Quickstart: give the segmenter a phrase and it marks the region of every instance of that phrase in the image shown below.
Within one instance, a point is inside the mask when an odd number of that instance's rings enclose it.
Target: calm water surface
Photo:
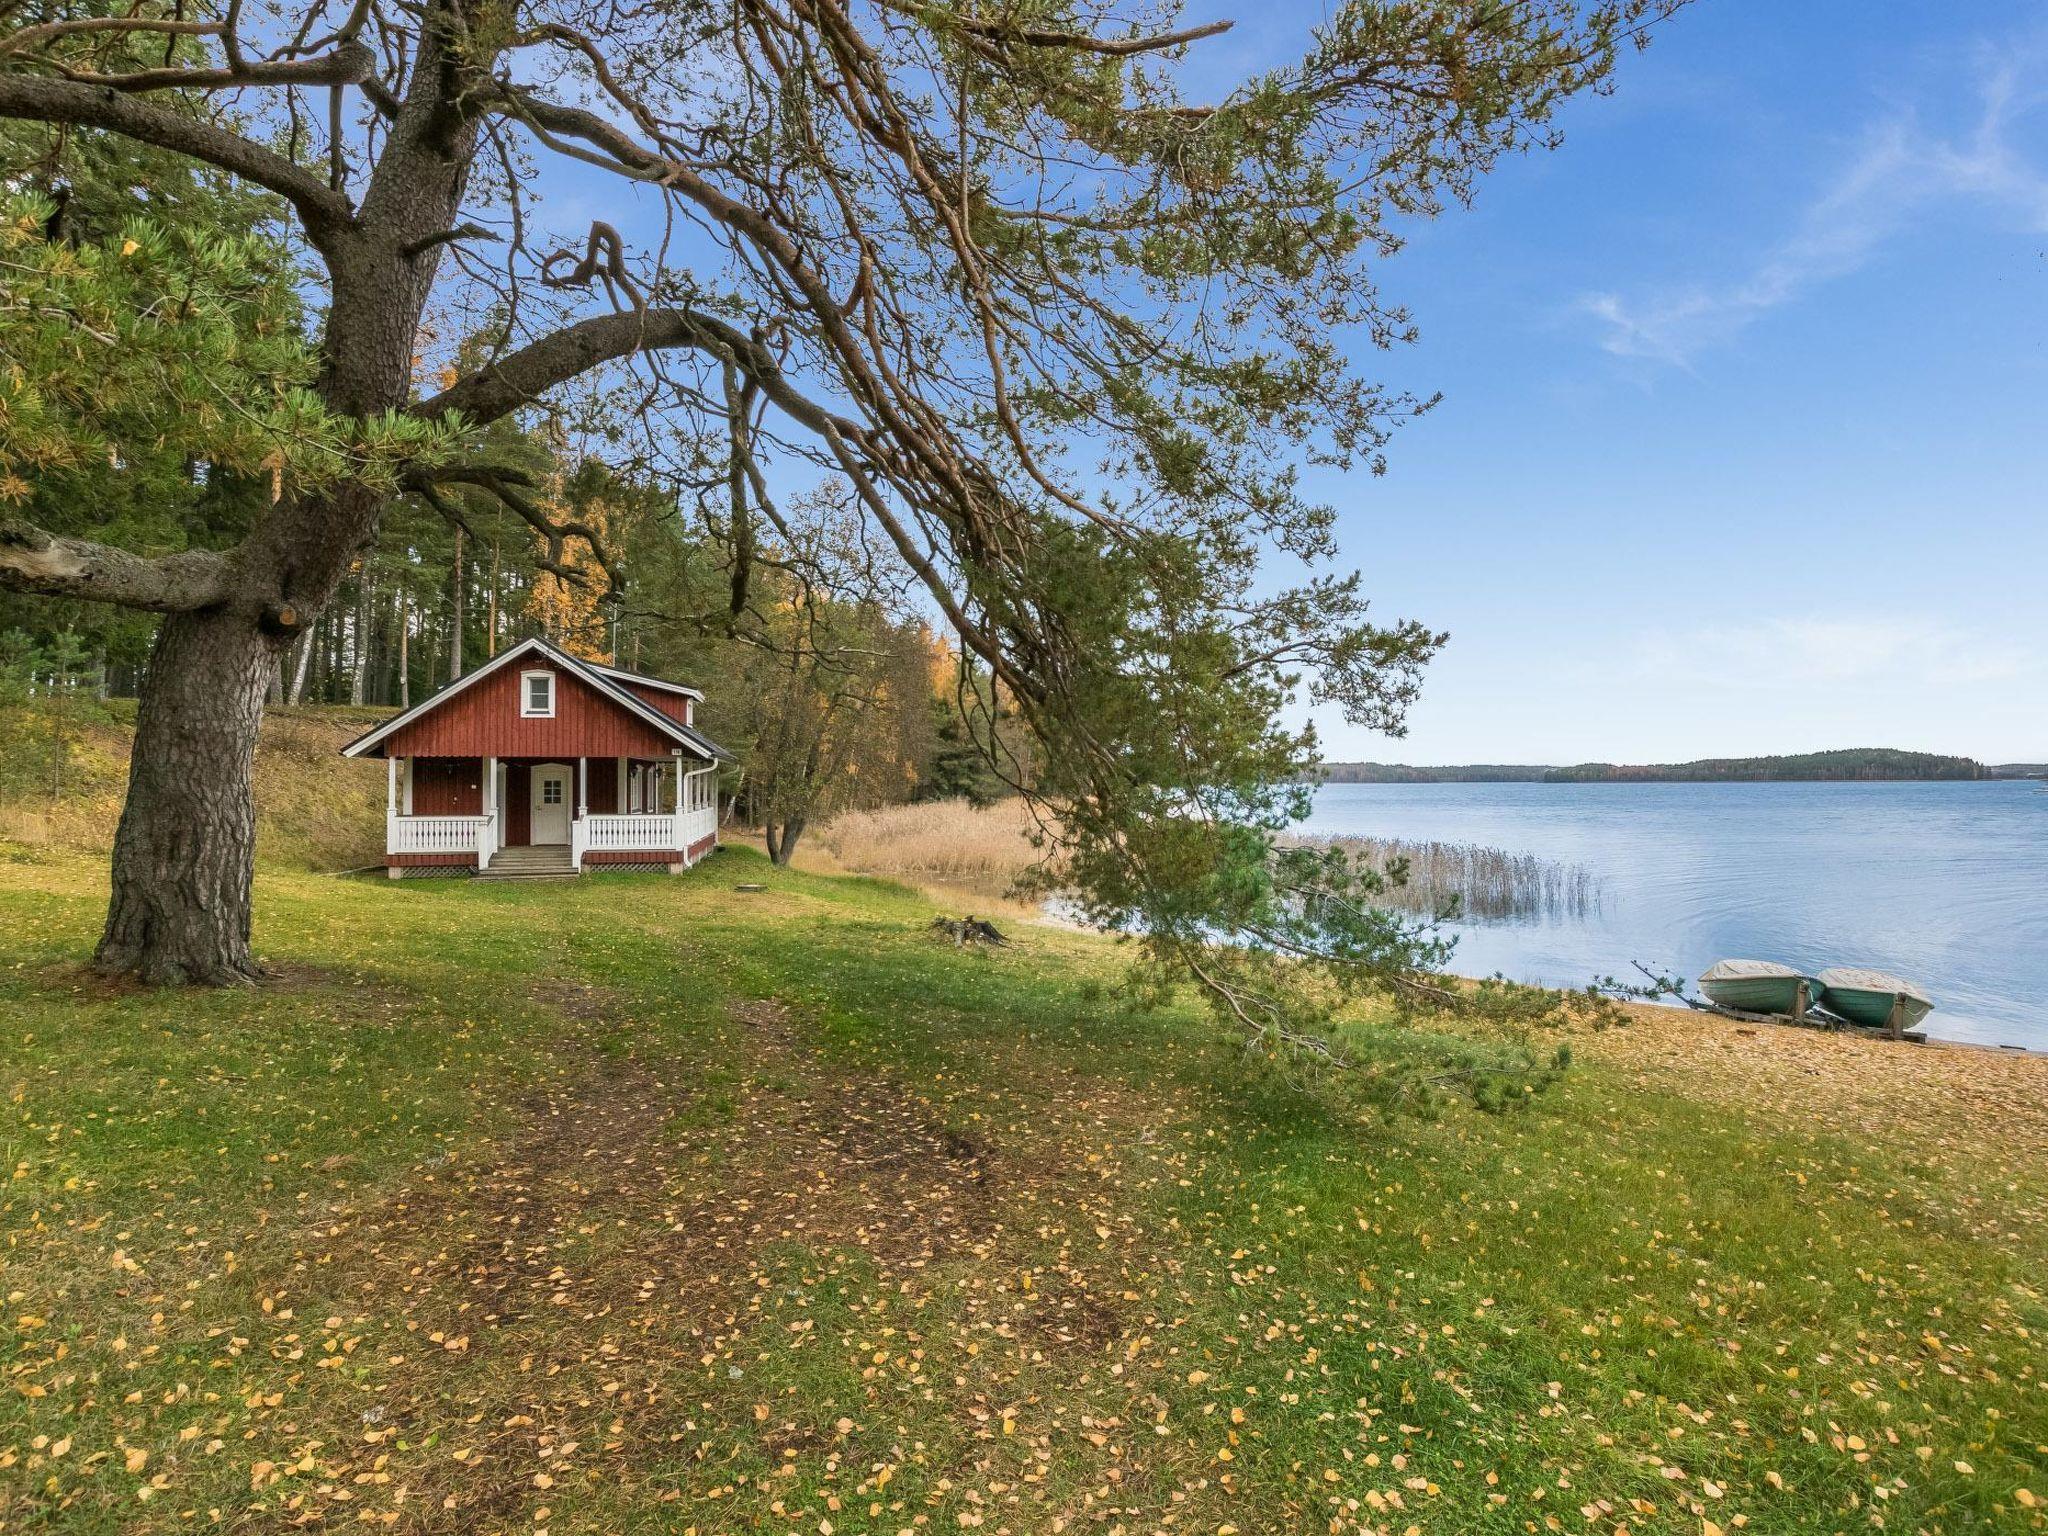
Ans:
[[[2048,1050],[2048,792],[2028,781],[1972,783],[1846,784],[1526,784],[1324,785],[1303,831],[1477,844],[1585,865],[1600,887],[1600,910],[1587,916],[1459,926],[1453,971],[1573,985],[1603,974],[1628,975],[1631,961],[1690,979],[1719,957],[1775,959],[1813,971],[1828,965],[1871,966],[1919,981],[1938,1006],[1925,1025],[1931,1035]]]

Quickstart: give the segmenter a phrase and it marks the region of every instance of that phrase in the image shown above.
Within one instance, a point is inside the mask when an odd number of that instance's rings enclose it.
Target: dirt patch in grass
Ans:
[[[986,1426],[988,1391],[960,1383],[1004,1361],[996,1375],[1104,1354],[1127,1332],[1114,1275],[1128,1252],[1105,1245],[1102,1270],[1066,1251],[1060,1233],[1091,1236],[1109,1197],[1099,1159],[1111,1136],[1076,1087],[1050,1101],[1039,1086],[972,1107],[874,1071],[854,1071],[817,1050],[802,1017],[774,999],[734,1004],[735,1040],[716,1059],[748,1061],[749,1075],[729,1082],[684,1063],[603,1055],[593,1038],[621,1001],[599,988],[550,981],[531,993],[565,1015],[559,1076],[518,1101],[506,1135],[415,1171],[399,1188],[325,1226],[322,1247],[348,1254],[344,1286],[387,1341],[358,1407],[364,1428],[335,1449],[330,1486],[395,1475],[406,1489],[404,1526],[419,1530],[517,1528],[571,1479],[639,1480],[707,1415],[736,1428],[748,1459],[774,1469],[830,1450],[843,1433],[753,1381],[764,1360],[805,1359],[808,1296],[789,1266],[859,1278],[860,1307],[908,1314],[878,1371],[921,1386],[922,1410],[969,1438]],[[976,1296],[943,1346],[931,1337],[964,1280]],[[1027,1133],[1036,1146],[1028,1161],[1003,1149]],[[979,1300],[985,1275],[1009,1277]]]
[[[68,961],[42,968],[37,975],[37,984],[47,991],[64,993],[81,1001],[100,1002],[119,1001],[150,994],[154,989],[143,984],[131,975],[108,975],[97,972],[88,964]]]
[[[752,999],[733,1003],[729,1010],[735,1022],[743,1028],[751,1039],[785,1050],[795,1045],[796,1035],[788,1005],[773,999]]]
[[[411,1009],[417,1000],[408,991],[378,982],[374,977],[301,962],[260,961],[261,972],[254,985],[268,993],[319,992],[322,1018],[352,1022],[376,1016],[387,1017]],[[133,976],[101,974],[88,963],[66,962],[42,968],[38,975],[39,985],[48,991],[62,992],[85,1002],[119,1002],[156,995],[164,989],[144,983]]]
[[[588,982],[569,978],[548,977],[538,979],[530,986],[529,995],[535,1003],[574,1022],[610,1022],[621,1016],[623,1002],[613,990]]]

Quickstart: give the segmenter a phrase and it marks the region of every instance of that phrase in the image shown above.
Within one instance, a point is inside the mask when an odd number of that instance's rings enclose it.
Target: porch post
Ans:
[[[588,815],[588,757],[578,757],[577,814],[580,818]]]
[[[396,771],[397,759],[387,753],[387,807],[385,844],[387,859],[387,876],[392,879],[399,879],[404,872],[401,868],[390,862],[391,856],[397,852],[398,825],[396,815]]]
[[[616,760],[616,791],[614,799],[615,811],[624,815],[629,809],[627,797],[627,760],[625,756],[619,756]]]
[[[688,779],[681,761],[681,750],[671,748],[676,780],[674,804],[673,840],[680,856],[687,860],[686,808]]]
[[[410,816],[414,813],[414,796],[415,758],[408,755],[404,760],[404,769],[402,775],[401,808],[402,814]]]

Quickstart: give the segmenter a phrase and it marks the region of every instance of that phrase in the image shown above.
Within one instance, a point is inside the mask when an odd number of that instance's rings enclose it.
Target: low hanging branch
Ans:
[[[162,613],[198,611],[222,603],[232,589],[232,570],[227,560],[209,551],[188,551],[147,560],[104,544],[52,534],[18,519],[0,518],[0,583],[15,590],[56,597],[106,602],[129,608]]]

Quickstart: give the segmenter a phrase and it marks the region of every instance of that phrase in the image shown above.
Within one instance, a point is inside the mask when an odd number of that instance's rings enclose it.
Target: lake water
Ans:
[[[1947,1039],[2048,1049],[2048,793],[2032,781],[1848,784],[1467,784],[1322,786],[1303,831],[1483,845],[1584,866],[1599,886],[1598,909],[1580,916],[1459,925],[1452,971],[1567,986],[1609,974],[1636,979],[1630,962],[1691,979],[1719,957],[1775,959],[1812,971],[1830,965],[1872,966],[1918,981],[1937,1005],[1924,1028]]]

